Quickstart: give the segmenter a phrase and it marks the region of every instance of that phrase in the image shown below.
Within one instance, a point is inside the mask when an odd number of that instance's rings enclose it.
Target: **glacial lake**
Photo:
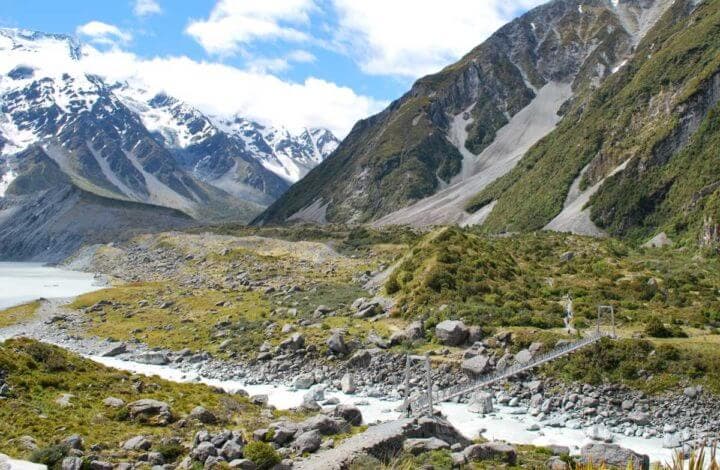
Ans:
[[[63,298],[75,296],[101,289],[103,285],[95,279],[93,274],[66,270],[54,267],[49,267],[39,263],[11,262],[0,262],[0,310],[41,298]]]

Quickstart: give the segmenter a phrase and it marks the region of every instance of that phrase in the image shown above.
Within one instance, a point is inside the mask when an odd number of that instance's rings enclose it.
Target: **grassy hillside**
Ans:
[[[485,223],[488,231],[509,231],[532,230],[542,227],[561,211],[569,187],[587,164],[592,163],[581,184],[585,188],[599,181],[615,167],[629,160],[627,168],[610,179],[591,200],[593,221],[614,235],[642,238],[662,229],[678,235],[697,228],[699,219],[708,211],[717,218],[716,198],[719,162],[715,147],[717,139],[717,85],[720,69],[720,2],[704,1],[690,15],[686,14],[692,2],[678,1],[640,44],[633,59],[605,82],[597,91],[583,93],[574,101],[567,115],[556,130],[531,149],[514,170],[482,191],[469,206],[469,210],[476,210],[494,200],[499,201]],[[703,121],[696,133],[698,118]]]

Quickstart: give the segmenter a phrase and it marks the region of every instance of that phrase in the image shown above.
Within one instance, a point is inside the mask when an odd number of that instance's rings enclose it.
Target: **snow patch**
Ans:
[[[6,192],[10,185],[18,175],[14,171],[10,169],[0,176],[0,197],[4,197]]]

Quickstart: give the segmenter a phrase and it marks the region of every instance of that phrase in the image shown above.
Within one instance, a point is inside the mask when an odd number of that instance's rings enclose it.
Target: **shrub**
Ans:
[[[280,456],[270,444],[260,441],[252,441],[244,449],[244,456],[249,459],[261,470],[269,469],[280,462]]]
[[[68,454],[69,448],[65,445],[54,445],[38,449],[32,452],[30,459],[32,462],[45,465],[50,469],[60,469],[62,461]]]
[[[651,318],[646,325],[645,332],[648,336],[656,338],[668,338],[672,337],[672,332],[663,324],[661,320],[656,317],[651,317]]]
[[[185,453],[185,448],[179,442],[171,441],[166,442],[162,442],[156,446],[155,450],[160,453],[167,462],[171,462],[176,460],[177,458]]]

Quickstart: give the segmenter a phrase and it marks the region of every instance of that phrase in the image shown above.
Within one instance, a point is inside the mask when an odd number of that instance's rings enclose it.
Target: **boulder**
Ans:
[[[83,462],[82,458],[78,457],[65,457],[61,463],[61,470],[81,470],[83,467]],[[1,464],[0,468],[3,468]],[[10,469],[9,465],[7,468]]]
[[[70,449],[81,450],[84,448],[84,441],[82,437],[78,434],[74,434],[62,440],[62,443]]]
[[[360,409],[354,406],[345,404],[341,404],[336,406],[332,413],[333,416],[340,417],[353,426],[361,426],[363,418]]]
[[[121,399],[113,397],[109,397],[104,400],[103,399],[103,404],[106,406],[114,408],[119,408],[123,406],[124,406],[125,402]]]
[[[72,394],[66,393],[62,393],[57,399],[56,397],[55,403],[61,407],[61,408],[65,408],[73,406],[72,402],[71,401],[75,396]]]
[[[322,438],[320,433],[316,430],[311,430],[303,433],[298,436],[293,443],[292,446],[298,453],[306,453],[304,452],[312,453],[319,449],[322,442]]]
[[[404,451],[413,455],[419,455],[428,452],[445,449],[449,449],[450,445],[446,442],[440,439],[433,437],[429,438],[411,438],[406,440],[403,445]]]
[[[244,470],[256,470],[257,468],[255,463],[248,459],[237,459],[229,462],[228,467],[233,469]]]
[[[467,461],[488,460],[498,460],[506,463],[510,465],[515,465],[517,460],[517,452],[514,447],[502,442],[493,441],[481,444],[475,444],[468,447],[463,451],[463,453]]]
[[[405,343],[408,339],[407,333],[400,331],[397,332],[395,332],[390,336],[389,343],[390,347],[395,346]]]
[[[296,351],[303,348],[305,344],[305,339],[303,335],[299,333],[295,333],[280,343],[279,347],[283,350]]]
[[[482,375],[488,372],[491,368],[490,362],[490,358],[485,355],[481,354],[470,358],[463,361],[461,365],[462,370],[467,374],[472,377],[477,377]]]
[[[101,356],[106,357],[114,357],[127,352],[128,350],[126,343],[121,343],[116,345],[110,346],[108,349],[101,353]]]
[[[254,404],[260,406],[265,406],[268,404],[269,398],[267,394],[256,394],[258,395],[253,395],[249,397],[249,400]]]
[[[650,414],[640,411],[634,411],[627,415],[627,419],[638,425],[646,425],[650,423]]]
[[[213,444],[209,442],[201,442],[191,450],[190,455],[194,460],[204,463],[208,458],[217,456],[217,450]]]
[[[190,418],[198,421],[204,424],[217,424],[218,420],[217,416],[202,406],[197,406],[192,410],[188,416]]]
[[[520,351],[515,355],[515,359],[516,363],[520,364],[524,364],[528,363],[532,360],[533,356],[532,351],[531,353],[528,349],[524,349]]]
[[[354,394],[356,391],[356,387],[354,377],[351,373],[345,373],[340,381],[341,385],[341,389],[343,393],[348,394]]]
[[[347,363],[349,367],[356,368],[364,368],[369,366],[372,358],[371,353],[367,350],[359,350],[349,359]]]
[[[342,333],[336,332],[331,335],[327,340],[326,343],[330,351],[336,355],[343,356],[348,354],[349,350],[344,340]]]
[[[412,341],[422,339],[424,338],[425,334],[423,323],[420,321],[413,321],[405,330],[405,335],[408,340]]]
[[[136,355],[134,358],[135,361],[143,364],[152,365],[166,365],[170,363],[170,358],[166,353],[162,352],[151,351]]]
[[[452,320],[445,320],[437,325],[435,329],[435,334],[437,338],[442,344],[450,346],[457,346],[465,343],[468,337],[468,329],[462,321]]]
[[[151,441],[147,437],[143,436],[136,436],[122,443],[122,447],[124,450],[135,451],[146,451],[150,449],[152,445]]]
[[[591,462],[595,464],[600,464],[604,463],[610,466],[625,468],[632,462],[632,468],[639,470],[648,470],[650,467],[649,457],[646,455],[642,455],[613,444],[591,443],[582,447],[579,462],[584,463]]]
[[[494,408],[493,409],[492,395],[486,392],[481,391],[472,394],[470,401],[468,405],[468,410],[475,413],[486,414],[493,412]]]
[[[315,383],[315,379],[313,374],[301,374],[295,378],[293,384],[294,388],[300,390],[308,389]]]
[[[661,232],[641,246],[647,248],[658,248],[669,247],[673,245],[673,241],[669,238],[665,232]]]
[[[300,406],[300,411],[311,412],[321,411],[321,406],[317,402],[312,395],[309,394],[304,396]]]
[[[172,411],[167,403],[152,399],[142,399],[128,404],[129,417],[134,420],[138,420],[151,423],[151,424],[164,425],[169,424],[173,419]]]
[[[347,424],[343,419],[330,417],[331,416],[320,414],[307,419],[298,425],[299,429],[304,432],[311,430],[315,430],[324,435],[331,435],[340,433],[345,429],[349,430]]]
[[[228,462],[242,458],[244,449],[242,445],[232,440],[228,440],[222,447],[220,451],[220,455]]]

